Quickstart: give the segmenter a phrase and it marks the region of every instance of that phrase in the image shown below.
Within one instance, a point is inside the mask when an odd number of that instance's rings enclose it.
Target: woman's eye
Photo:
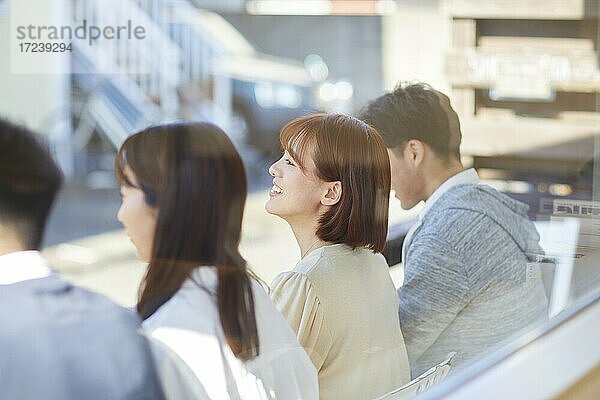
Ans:
[[[294,166],[296,165],[288,158],[285,158],[284,161],[285,161],[287,165]]]

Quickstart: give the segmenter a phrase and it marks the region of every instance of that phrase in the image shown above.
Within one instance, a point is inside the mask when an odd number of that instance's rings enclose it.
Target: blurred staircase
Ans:
[[[180,67],[180,52],[178,48],[144,10],[133,2],[124,0],[117,1],[95,0],[74,0],[72,11],[74,25],[78,25],[86,21],[89,26],[122,26],[122,16],[127,15],[146,29],[146,40],[98,40],[91,46],[84,42],[74,41],[75,48],[73,52],[73,83],[83,97],[79,102],[82,106],[79,113],[75,137],[82,143],[86,142],[80,138],[89,138],[93,130],[100,132],[117,148],[127,136],[152,122],[176,117],[177,107],[176,89],[181,80]]]
[[[75,144],[80,149],[86,145],[94,132],[100,133],[117,149],[127,136],[153,123],[185,117],[202,117],[214,120],[213,116],[222,114],[223,104],[227,104],[227,93],[220,98],[212,83],[214,61],[219,52],[203,32],[199,16],[202,12],[185,0],[72,0],[72,18],[74,25],[81,25],[85,19],[89,26],[122,26],[124,14],[136,25],[144,26],[146,38],[139,40],[97,40],[91,47],[86,41],[74,41],[73,61],[73,91],[76,113]],[[188,110],[192,104],[193,112]]]

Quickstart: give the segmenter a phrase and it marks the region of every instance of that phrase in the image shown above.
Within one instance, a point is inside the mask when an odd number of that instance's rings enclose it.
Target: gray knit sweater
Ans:
[[[400,305],[399,315],[408,353],[413,378],[444,359],[450,351],[456,351],[453,373],[467,363],[491,351],[505,340],[533,323],[539,323],[546,318],[547,300],[539,274],[527,272],[527,264],[534,255],[544,253],[538,244],[539,236],[533,224],[527,217],[528,206],[512,199],[485,185],[462,184],[451,188],[438,199],[424,216],[420,227],[415,231],[406,253],[404,284],[398,291]]]

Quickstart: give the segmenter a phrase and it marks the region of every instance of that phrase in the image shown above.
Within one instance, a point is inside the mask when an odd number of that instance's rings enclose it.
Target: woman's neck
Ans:
[[[317,237],[316,232],[319,223],[315,221],[310,223],[290,223],[290,226],[299,245],[302,259],[311,251],[329,244],[331,243],[322,240]]]

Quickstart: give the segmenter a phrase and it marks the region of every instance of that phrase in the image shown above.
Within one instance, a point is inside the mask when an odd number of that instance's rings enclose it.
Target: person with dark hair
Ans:
[[[283,156],[268,169],[274,178],[269,200],[265,205],[267,211],[282,218],[290,225],[301,251],[301,259],[292,271],[282,273],[273,280],[271,297],[296,332],[301,343],[307,351],[319,374],[320,399],[371,399],[382,395],[409,381],[409,366],[397,313],[398,303],[386,262],[381,253],[386,241],[390,184],[389,163],[384,144],[378,133],[366,124],[352,117],[338,114],[316,114],[296,119],[284,126],[280,134]]]
[[[403,244],[404,283],[398,290],[400,305],[399,314],[414,377],[444,359],[449,352],[456,351],[453,371],[481,356],[512,335],[545,318],[547,303],[538,268],[528,263],[544,252],[539,245],[539,236],[532,222],[527,217],[528,206],[510,198],[487,185],[481,185],[475,169],[464,169],[460,157],[461,130],[458,118],[447,96],[425,84],[400,84],[395,90],[371,101],[358,116],[380,132],[388,149],[391,164],[392,188],[404,209],[410,209],[422,201],[426,202],[416,223],[409,231]]]
[[[116,175],[121,185],[122,203],[118,216],[135,246],[140,259],[150,263],[140,288],[137,309],[144,321],[143,326],[152,341],[166,397],[174,399],[200,399],[249,398],[272,399],[316,399],[318,395],[316,371],[288,324],[271,302],[269,297],[252,275],[238,249],[247,190],[246,176],[242,160],[225,133],[211,123],[185,123],[181,122],[151,127],[129,137],[119,149],[115,162]]]
[[[62,175],[48,151],[28,129],[0,119],[0,394],[2,400],[53,399],[71,400],[88,399],[163,399],[162,393],[158,382],[147,341],[136,332],[141,322],[136,315],[118,306],[102,296],[74,286],[64,281],[51,271],[39,252],[45,225],[53,203],[62,183]]]

